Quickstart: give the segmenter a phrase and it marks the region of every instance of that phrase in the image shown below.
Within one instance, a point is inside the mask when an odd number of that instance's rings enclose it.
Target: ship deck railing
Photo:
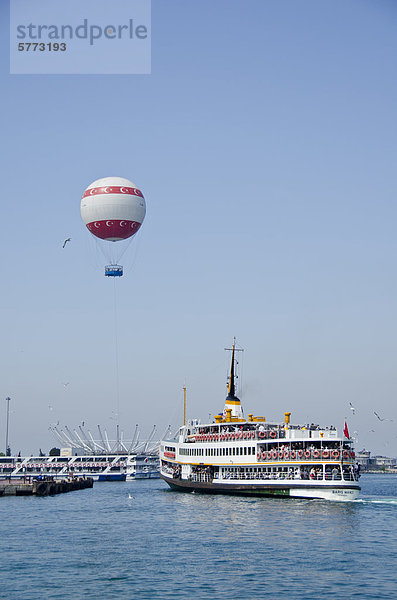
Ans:
[[[243,481],[264,481],[268,480],[273,481],[302,481],[306,482],[327,481],[358,481],[358,479],[351,477],[342,477],[339,473],[331,476],[321,474],[317,474],[314,476],[296,476],[295,474],[257,473],[249,473],[243,474],[235,473],[225,474],[220,477],[216,473],[213,478],[210,474],[201,473],[203,474],[191,474],[189,477],[189,481],[204,483],[212,482],[214,479],[220,481],[224,480]]]
[[[340,473],[332,475],[319,473],[311,476],[307,476],[303,474],[299,476],[294,473],[240,473],[227,473],[220,477],[216,477],[216,479],[223,480],[251,480],[273,480],[271,481],[280,480],[311,481],[358,481],[358,478],[349,475],[342,478]]]
[[[296,428],[279,426],[266,429],[236,429],[232,430],[222,429],[214,431],[200,431],[190,432],[186,437],[186,442],[191,443],[225,442],[242,441],[267,441],[269,442],[288,439],[292,441],[300,439],[305,440],[315,441],[329,440],[333,441],[337,436],[337,430]]]

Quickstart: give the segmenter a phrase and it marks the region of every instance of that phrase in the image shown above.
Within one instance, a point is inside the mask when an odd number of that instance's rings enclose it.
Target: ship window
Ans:
[[[244,447],[244,455],[248,454],[247,453],[247,447]]]

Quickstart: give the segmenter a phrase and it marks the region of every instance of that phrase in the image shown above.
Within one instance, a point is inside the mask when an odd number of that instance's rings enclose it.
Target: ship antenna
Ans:
[[[232,348],[226,348],[224,349],[232,352],[231,363],[230,373],[228,385],[228,394],[227,398],[236,399],[236,386],[235,381],[236,377],[235,372],[235,353],[244,351],[242,350],[244,349],[236,348],[236,339],[234,336]]]
[[[231,398],[235,398],[235,374],[234,370],[235,354],[235,337],[232,348],[231,367],[229,380],[228,393],[228,397]]]
[[[230,372],[229,380],[228,385],[228,394],[225,401],[224,416],[225,418],[229,412],[230,417],[235,417],[239,419],[243,418],[243,413],[240,399],[236,395],[236,386],[235,381],[236,377],[235,370],[235,353],[244,351],[240,348],[236,348],[236,338],[234,338],[232,348],[224,348],[232,352]]]

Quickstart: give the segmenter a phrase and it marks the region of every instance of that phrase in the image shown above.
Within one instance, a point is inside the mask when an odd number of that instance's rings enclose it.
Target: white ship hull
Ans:
[[[222,481],[204,482],[176,481],[162,472],[161,476],[170,486],[173,490],[183,491],[219,494],[231,494],[253,496],[288,498],[315,499],[339,501],[352,501],[358,498],[360,487],[357,485],[348,484],[344,482],[338,485],[333,482],[326,483],[310,482],[280,482],[280,481],[261,483],[249,483],[236,480],[232,482]]]

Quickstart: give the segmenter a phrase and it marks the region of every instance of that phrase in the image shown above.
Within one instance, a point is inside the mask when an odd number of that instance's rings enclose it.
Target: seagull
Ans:
[[[130,495],[132,494],[129,493],[128,495],[128,499],[134,499],[134,497]]]
[[[71,238],[68,238],[64,240],[62,248],[65,248],[66,244],[71,241]]]
[[[392,419],[388,419],[382,418],[374,411],[375,416],[381,421],[389,421],[393,422],[393,420]]]
[[[352,404],[353,403],[349,402],[350,408],[352,412],[353,416],[355,413],[355,409]]]
[[[66,388],[69,384],[69,382],[65,382],[67,383],[63,383],[63,385],[65,388],[66,390]]]

